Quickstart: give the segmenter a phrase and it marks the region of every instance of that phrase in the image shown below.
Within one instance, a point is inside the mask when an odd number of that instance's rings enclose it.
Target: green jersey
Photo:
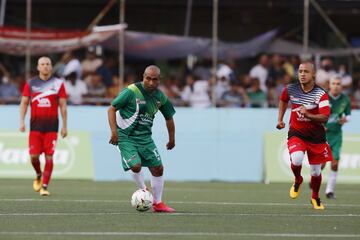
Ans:
[[[337,132],[341,132],[342,125],[338,123],[341,118],[345,116],[347,116],[351,114],[351,105],[350,100],[348,96],[344,94],[340,94],[339,96],[335,97],[333,97],[330,93],[329,95],[329,99],[331,110],[329,119],[326,125],[327,131],[328,132],[333,132],[333,133]]]
[[[143,83],[139,82],[140,83],[131,84],[126,88],[112,101],[112,105],[116,110],[116,119],[119,138],[120,140],[126,138],[131,139],[138,143],[147,143],[151,138],[152,131],[151,130],[156,113],[160,110],[165,119],[171,119],[175,113],[175,109],[165,94],[158,89],[152,92],[148,92],[143,88]]]

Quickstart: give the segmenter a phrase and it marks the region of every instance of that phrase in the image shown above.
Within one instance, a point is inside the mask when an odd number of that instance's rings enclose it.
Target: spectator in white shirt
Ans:
[[[82,104],[83,96],[84,95],[88,94],[88,90],[86,84],[81,80],[77,78],[77,76],[76,72],[73,72],[66,76],[65,87],[66,91],[68,95],[68,103],[74,105],[78,105]]]
[[[68,76],[70,73],[75,72],[77,77],[77,79],[81,79],[82,75],[82,70],[80,62],[74,55],[72,52],[68,52],[64,54],[63,59],[65,60],[65,64],[66,64],[63,71],[63,76]]]
[[[210,87],[209,89],[209,84],[207,80],[198,80],[192,75],[188,75],[186,78],[186,85],[183,90],[181,94],[181,96],[182,100],[192,107],[204,108],[211,107],[211,103],[209,95]]]
[[[217,101],[219,101],[222,97],[224,93],[230,90],[230,75],[234,73],[233,72],[231,69],[231,68],[224,64],[220,64],[217,71],[216,75],[217,77],[217,81],[214,87],[215,89],[216,102]]]
[[[316,75],[316,84],[325,89],[326,90],[328,90],[329,86],[329,80],[337,76],[336,72],[333,69],[333,64],[331,59],[327,58],[326,58],[322,60],[321,63],[320,69],[317,70]]]
[[[266,82],[266,81],[268,77],[268,72],[269,58],[267,55],[263,54],[264,55],[261,55],[259,59],[259,63],[256,65],[251,69],[249,74],[251,78],[255,78],[259,79],[260,85],[260,89],[265,92],[267,91]]]
[[[348,94],[350,94],[352,89],[353,84],[353,80],[351,75],[348,73],[347,72],[346,65],[342,64],[340,66],[339,64],[337,75],[341,78],[341,82],[343,91],[343,93]]]

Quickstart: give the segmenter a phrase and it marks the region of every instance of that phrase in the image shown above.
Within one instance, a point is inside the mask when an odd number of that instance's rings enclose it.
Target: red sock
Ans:
[[[301,173],[302,165],[298,166],[296,166],[291,163],[291,168],[295,177],[295,183],[301,184],[303,179],[302,178]]]
[[[41,167],[39,159],[37,158],[36,160],[32,159],[31,160],[32,165],[36,172],[36,173],[38,176],[41,175]]]
[[[53,160],[46,160],[45,166],[43,174],[43,186],[46,186],[47,187],[50,181],[51,176],[53,168]]]
[[[316,199],[319,198],[319,192],[321,184],[322,179],[322,175],[320,174],[321,175],[314,177],[316,176],[311,176],[311,182],[312,194],[312,198]]]

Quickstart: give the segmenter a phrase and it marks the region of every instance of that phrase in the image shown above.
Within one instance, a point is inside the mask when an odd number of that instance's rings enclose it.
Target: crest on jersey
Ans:
[[[41,107],[51,107],[51,103],[49,99],[47,98],[41,98],[39,99],[38,100],[38,105],[36,106]]]

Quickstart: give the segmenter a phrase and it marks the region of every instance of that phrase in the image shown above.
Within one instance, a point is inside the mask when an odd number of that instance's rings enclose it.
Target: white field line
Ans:
[[[13,235],[40,236],[58,236],[62,235],[75,236],[170,236],[189,236],[187,237],[196,236],[203,236],[228,237],[232,236],[235,237],[272,237],[301,238],[350,238],[359,238],[360,234],[310,234],[288,233],[229,233],[207,232],[10,232],[4,231],[0,233],[0,235],[15,236]]]
[[[183,212],[176,212],[178,213],[166,214],[167,213],[161,215],[165,216],[170,216],[168,217],[177,216],[235,216],[241,216],[256,217],[260,216],[265,217],[319,217],[323,218],[332,217],[347,217],[356,218],[360,217],[360,214],[296,214],[298,213],[290,214],[282,214],[272,213],[266,214],[258,213],[260,214],[252,213],[207,213],[201,212],[197,213]],[[63,213],[56,212],[48,213],[0,213],[0,217],[5,216],[95,216],[118,215],[133,215],[148,214],[146,213],[139,213],[135,211],[133,212],[95,212],[91,213],[91,212]]]
[[[165,191],[168,192],[208,192],[213,193],[217,191],[222,191],[223,193],[224,189],[210,188],[166,188]],[[244,193],[249,193],[250,189],[226,189],[226,192],[233,193],[241,193],[246,192]],[[336,193],[341,194],[358,195],[358,190],[340,190]],[[132,192],[134,191],[134,188],[129,187],[127,188],[121,188],[121,190]],[[275,193],[279,193],[279,194],[283,193],[287,191],[278,189],[280,190],[273,190],[270,192]],[[12,186],[11,189],[27,189],[27,186],[26,188],[22,186]],[[6,185],[3,185],[5,186],[0,186],[0,189],[4,189],[8,190],[10,186]],[[88,188],[89,192],[97,190],[94,188],[95,189]],[[56,188],[61,189],[61,186]]]
[[[268,203],[264,202],[264,203],[234,202],[215,202],[195,201],[167,201],[170,203],[177,204],[200,205],[231,205],[254,206],[308,206],[311,204],[297,203]],[[0,199],[0,202],[60,202],[83,203],[130,203],[130,201],[122,200],[105,200],[83,199],[34,199],[32,198],[18,199]],[[337,207],[360,207],[360,204],[329,204],[325,203],[326,206]]]

